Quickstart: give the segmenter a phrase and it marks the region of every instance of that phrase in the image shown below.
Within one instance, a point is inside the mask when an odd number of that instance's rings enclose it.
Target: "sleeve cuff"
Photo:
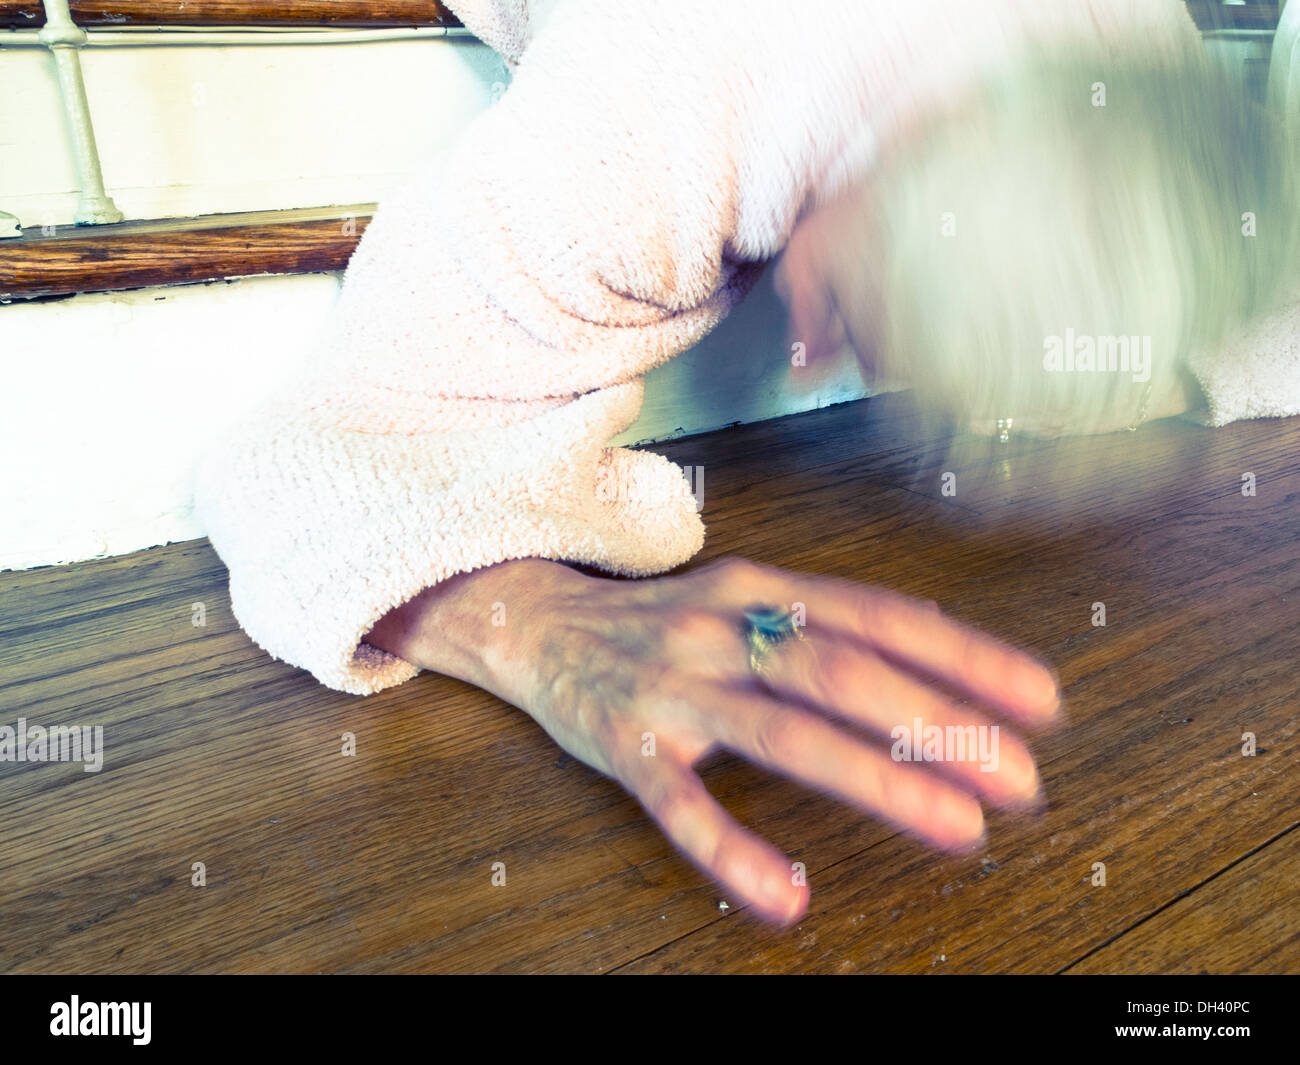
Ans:
[[[1299,300],[1290,303],[1247,327],[1222,348],[1212,354],[1198,353],[1188,360],[1188,367],[1201,385],[1206,404],[1205,409],[1194,414],[1195,419],[1208,426],[1222,426],[1241,419],[1300,415],[1300,304]]]
[[[388,435],[341,430],[315,411],[293,411],[281,406],[245,423],[203,462],[195,506],[214,547],[229,567],[232,610],[249,637],[275,658],[308,670],[326,687],[363,696],[405,682],[421,671],[412,663],[360,642],[380,618],[424,589],[451,576],[514,558],[535,557],[583,563],[625,576],[646,576],[667,571],[691,558],[703,545],[704,527],[682,469],[660,455],[602,445],[636,417],[644,385],[639,381],[593,392],[523,423],[461,432]]]

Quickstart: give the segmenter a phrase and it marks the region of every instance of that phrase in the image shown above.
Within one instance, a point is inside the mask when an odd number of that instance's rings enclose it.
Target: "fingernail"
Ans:
[[[779,913],[781,923],[787,926],[793,923],[799,916],[804,906],[803,898],[797,894],[793,896],[783,896],[780,901],[774,901],[773,912]]]
[[[980,804],[963,796],[954,795],[943,800],[940,812],[940,822],[945,823],[956,838],[958,846],[965,846],[967,841],[975,841],[982,840],[986,831],[986,826]]]
[[[786,923],[793,919],[797,908],[802,901],[797,891],[792,891],[793,886],[789,877],[783,873],[773,871],[764,874],[760,887],[761,893],[769,910],[778,915]]]
[[[1058,683],[1057,690],[1057,703],[1054,716],[1054,720],[1059,723],[1068,722],[1069,716],[1062,687]]]
[[[1015,690],[1020,699],[1030,705],[1057,710],[1060,704],[1060,689],[1054,677],[1042,668],[1026,668],[1020,672],[1015,684]]]
[[[1036,792],[1021,804],[1021,808],[1024,812],[1036,815],[1046,812],[1048,808],[1048,800],[1044,789],[1040,786]]]
[[[1002,798],[1007,803],[1017,808],[1032,804],[1035,799],[1042,791],[1041,779],[1033,762],[1029,760],[1028,765],[1021,767],[1019,773],[1013,769],[1010,775],[1005,778]]]
[[[1031,778],[1026,780],[1023,787],[1009,788],[1003,793],[998,804],[1001,809],[1024,812],[1036,812],[1046,808],[1046,797],[1041,778],[1035,769]]]

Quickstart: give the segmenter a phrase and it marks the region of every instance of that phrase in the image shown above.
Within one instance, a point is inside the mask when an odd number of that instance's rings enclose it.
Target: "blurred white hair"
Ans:
[[[1207,59],[1090,60],[1046,55],[988,78],[962,107],[892,154],[868,182],[875,262],[881,300],[855,299],[836,284],[839,313],[855,343],[870,334],[879,370],[914,387],[926,408],[988,432],[1000,418],[1014,418],[1014,430],[1087,433],[1123,427],[1136,418],[1148,385],[1157,396],[1172,387],[1190,352],[1216,352],[1233,332],[1293,291],[1300,271],[1300,211],[1294,142],[1288,132]],[[1113,357],[1116,368],[1086,369],[1089,348],[1095,366]],[[1150,351],[1149,375],[1143,376],[1141,353]],[[1065,368],[1077,357],[1086,368]]]

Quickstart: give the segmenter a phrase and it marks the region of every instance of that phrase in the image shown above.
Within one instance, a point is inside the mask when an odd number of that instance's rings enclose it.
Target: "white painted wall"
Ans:
[[[492,83],[509,81],[502,62],[488,47],[466,37],[357,44],[210,46],[86,47],[80,53],[107,189],[128,218],[155,218],[378,201],[419,160],[451,140],[490,101]],[[71,224],[76,200],[76,181],[51,58],[43,48],[0,48],[0,209],[19,216],[24,226]]]
[[[0,309],[0,456],[0,570],[77,561],[203,536],[190,511],[193,464],[206,441],[285,380],[305,361],[337,295],[339,274],[314,274],[77,296],[58,303],[17,303]],[[617,443],[659,440],[741,421],[753,421],[862,395],[861,381],[849,359],[826,372],[791,369],[784,347],[782,309],[766,278],[752,298],[698,347],[650,373],[643,415]]]
[[[0,402],[0,501],[0,570],[82,560],[203,535],[190,517],[192,469],[200,448],[213,434],[291,372],[305,354],[311,324],[324,318],[338,288],[331,275],[316,275],[86,295],[59,303],[16,304],[0,309],[0,348],[4,364]]]

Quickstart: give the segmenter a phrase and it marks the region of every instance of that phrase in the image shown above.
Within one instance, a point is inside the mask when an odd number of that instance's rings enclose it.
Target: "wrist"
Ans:
[[[453,576],[426,589],[379,620],[364,641],[423,668],[457,678],[506,697],[512,677],[517,677],[526,647],[527,618],[534,620],[547,609],[548,595],[573,581],[588,580],[566,565],[542,559],[530,558],[507,561]]]

